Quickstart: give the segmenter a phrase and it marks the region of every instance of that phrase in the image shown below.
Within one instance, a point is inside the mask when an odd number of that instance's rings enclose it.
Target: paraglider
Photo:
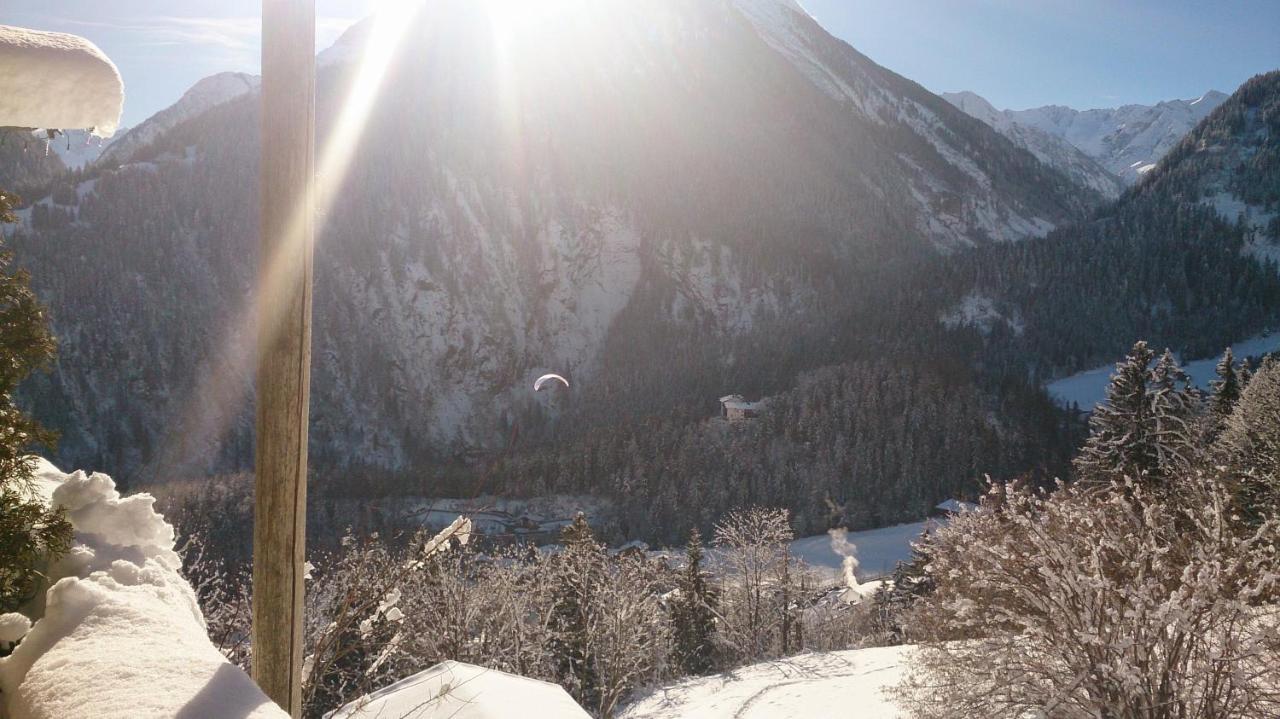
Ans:
[[[535,392],[540,392],[551,382],[557,381],[563,384],[565,388],[569,387],[568,381],[563,377],[557,374],[549,373],[538,378],[534,383],[533,388]]]

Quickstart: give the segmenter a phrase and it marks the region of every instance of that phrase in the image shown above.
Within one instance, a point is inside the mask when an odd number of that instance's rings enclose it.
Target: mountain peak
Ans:
[[[256,91],[260,84],[260,77],[242,72],[222,72],[201,79],[185,92],[177,102],[154,115],[113,142],[104,149],[98,161],[122,164],[131,160],[135,153],[152,142],[164,132],[190,118],[200,114],[213,107],[250,92]]]
[[[1229,97],[1227,94],[1211,89],[1188,104],[1193,106],[1203,103],[1214,105],[1220,104]]]

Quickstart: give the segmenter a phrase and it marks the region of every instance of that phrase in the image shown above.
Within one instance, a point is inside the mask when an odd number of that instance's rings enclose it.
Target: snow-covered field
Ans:
[[[1107,365],[1075,374],[1048,384],[1046,388],[1050,395],[1066,407],[1074,403],[1084,410],[1089,410],[1105,398],[1105,392],[1114,371],[1114,365]],[[1280,333],[1272,333],[1252,338],[1231,346],[1237,360],[1252,356],[1261,356],[1268,353],[1280,351]],[[1183,367],[1198,386],[1206,390],[1215,376],[1215,368],[1220,358],[1215,357],[1188,363]]]
[[[622,719],[811,719],[840,716],[864,719],[894,719],[906,715],[884,691],[900,683],[912,647],[900,646],[799,655],[788,659],[759,663],[726,673],[692,679],[654,690],[629,706],[620,715]]]
[[[891,574],[898,562],[910,560],[911,554],[911,542],[918,538],[927,528],[939,526],[938,519],[918,522],[856,532],[847,533],[846,539],[855,546],[854,554],[859,563],[856,574],[860,582],[881,577]],[[834,551],[829,534],[796,539],[791,546],[791,554],[813,567],[830,569],[837,573],[841,570],[843,557]]]

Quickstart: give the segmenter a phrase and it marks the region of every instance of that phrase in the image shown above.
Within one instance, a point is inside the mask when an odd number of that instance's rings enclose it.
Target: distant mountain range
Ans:
[[[571,19],[555,4],[529,23],[503,27],[501,45],[483,1],[431,0],[409,27],[363,133],[351,139],[351,167],[334,190],[316,254],[312,452],[317,468],[398,472],[660,418],[696,422],[714,412],[714,398],[736,392],[757,396],[788,392],[810,371],[864,359],[859,382],[895,362],[914,363],[963,385],[965,422],[995,421],[1002,466],[1022,468],[1048,426],[985,398],[998,385],[1035,400],[1027,366],[1049,373],[1089,367],[1142,325],[1118,324],[1088,340],[1088,319],[1056,322],[1035,293],[1065,304],[1068,287],[1035,285],[1051,255],[1020,256],[1023,247],[1061,246],[1125,186],[1105,162],[1060,133],[968,101],[953,104],[873,62],[823,29],[792,0],[607,0],[575,5]],[[249,300],[257,266],[258,79],[226,72],[198,83],[182,100],[121,136],[82,171],[62,174],[27,147],[5,150],[22,162],[0,167],[0,180],[43,189],[4,232],[49,310],[61,346],[54,371],[23,388],[23,399],[62,434],[58,459],[128,478],[151,478],[243,468],[252,454]],[[324,143],[371,34],[367,20],[351,28],[318,62],[317,130]],[[1269,300],[1265,281],[1251,275],[1238,284],[1250,310],[1216,328],[1188,327],[1212,345],[1225,333],[1255,329]],[[563,397],[528,392],[530,380],[547,370],[567,375],[574,389]],[[924,507],[954,489],[940,481],[927,490],[903,486]],[[1092,260],[1073,248],[1063,271],[1088,276]],[[886,464],[923,477],[938,474],[875,449]],[[1134,294],[1135,313],[1182,300]],[[577,467],[585,478],[615,471],[612,460]],[[1166,152],[1153,131],[1126,142]],[[1006,354],[970,360],[982,342]],[[1175,342],[1181,337],[1172,319],[1158,328]],[[1216,243],[1217,226],[1187,243]]]
[[[980,96],[971,92],[943,93],[942,97],[966,112],[997,129],[1051,164],[1063,168],[1074,177],[1088,178],[1086,184],[1114,196],[1106,180],[1080,162],[1067,146],[1079,151],[1126,184],[1131,184],[1147,172],[1191,130],[1229,96],[1212,90],[1193,100],[1171,100],[1152,105],[1131,104],[1116,108],[1080,110],[1054,105],[1022,110],[998,110]]]

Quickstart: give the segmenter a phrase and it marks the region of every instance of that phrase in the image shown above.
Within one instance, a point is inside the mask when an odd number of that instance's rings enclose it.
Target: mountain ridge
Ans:
[[[374,107],[319,238],[316,257],[313,454],[318,466],[405,469],[475,450],[502,448],[518,432],[534,437],[571,414],[609,423],[614,413],[688,412],[728,390],[776,391],[866,330],[835,326],[830,318],[873,304],[881,286],[919,257],[1038,235],[1082,217],[1102,199],[916,84],[874,64],[787,4],[777,24],[757,25],[734,4],[671,1],[583,3],[572,16],[535,19],[564,34],[548,45],[521,27],[509,28],[504,56],[495,52],[491,18],[473,2],[430,2],[388,67],[383,98]],[[25,389],[25,399],[64,434],[60,459],[134,478],[243,468],[251,443],[245,315],[256,255],[257,96],[246,91],[170,122],[146,142],[124,143],[86,179],[29,208],[10,240],[49,309],[63,348],[53,372]],[[362,37],[353,27],[319,69],[317,136],[326,137],[352,76],[349,45]],[[574,397],[560,400],[528,394],[529,378],[552,369],[572,377]],[[787,344],[813,344],[814,352],[779,355]]]
[[[1194,100],[1168,100],[1149,105],[1132,103],[1113,108],[1076,109],[1062,105],[1050,105],[1022,110],[998,110],[982,97],[970,91],[943,93],[943,97],[955,104],[973,108],[979,118],[1006,133],[1030,133],[1055,137],[1080,151],[1127,184],[1133,184],[1176,144],[1188,132],[1229,96],[1211,89]]]

